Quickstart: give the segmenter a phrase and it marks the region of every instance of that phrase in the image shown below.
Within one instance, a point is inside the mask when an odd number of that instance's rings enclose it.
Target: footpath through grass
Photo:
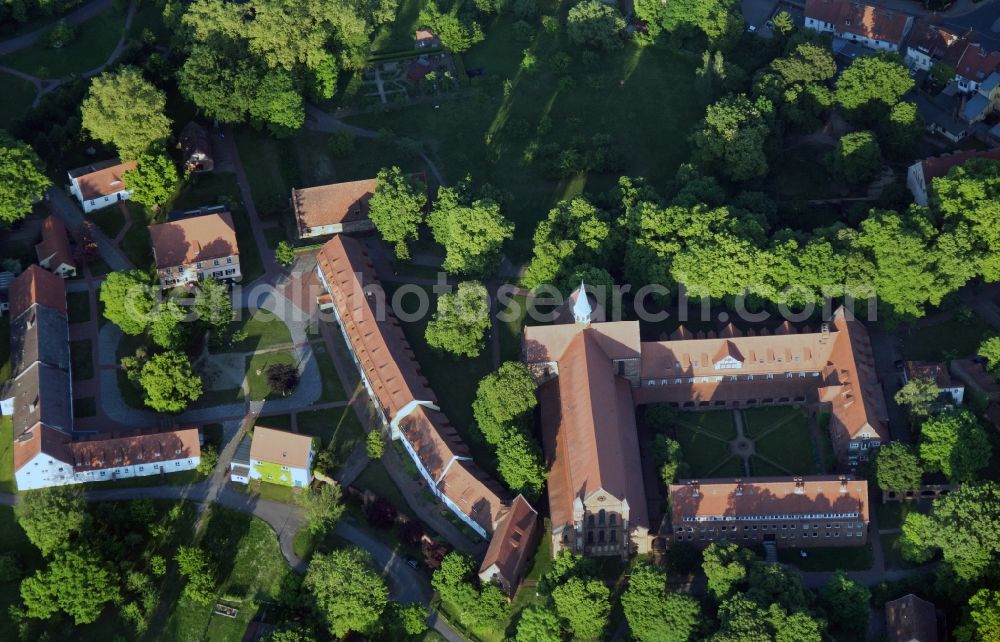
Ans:
[[[65,47],[58,49],[47,47],[45,35],[28,48],[0,57],[0,65],[8,66],[28,74],[43,78],[61,78],[91,70],[103,64],[114,50],[124,28],[127,11],[120,6],[113,5],[106,10],[89,20],[79,25],[76,38]]]

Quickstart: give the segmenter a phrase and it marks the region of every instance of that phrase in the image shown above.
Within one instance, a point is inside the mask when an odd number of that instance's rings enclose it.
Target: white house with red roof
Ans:
[[[120,201],[129,200],[132,193],[127,187],[124,181],[124,173],[136,169],[137,165],[136,161],[128,161],[124,162],[114,159],[70,170],[68,174],[70,181],[70,192],[78,199],[85,213],[106,207]]]
[[[908,168],[907,185],[918,205],[924,206],[928,205],[928,193],[930,185],[934,178],[945,176],[952,167],[962,165],[973,158],[981,158],[1000,161],[1000,147],[986,151],[968,150],[924,159],[915,163]]]

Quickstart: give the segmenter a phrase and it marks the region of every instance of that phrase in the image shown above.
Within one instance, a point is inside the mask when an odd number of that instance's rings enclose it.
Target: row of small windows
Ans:
[[[732,357],[728,357],[711,365],[718,369],[740,369],[744,363]],[[692,359],[690,364],[694,367],[701,367],[701,362],[697,359]],[[792,357],[791,362],[797,363],[800,362],[800,357],[796,355]],[[680,361],[675,361],[674,369],[681,369],[682,366]],[[772,360],[780,364],[784,362],[783,357],[778,357]],[[765,364],[765,358],[760,358],[756,359],[756,364]],[[706,360],[704,365],[707,366],[711,363]]]
[[[772,380],[776,378],[775,373],[768,373],[764,374],[759,374],[720,376],[684,377],[652,379],[645,380],[645,386],[690,384],[699,383],[716,383],[725,381],[729,382],[763,380]],[[797,373],[793,372],[784,372],[784,379],[812,377],[820,377],[819,371],[809,372],[801,371]]]
[[[836,522],[825,524],[826,529],[838,529],[842,526],[848,529],[864,529],[864,522],[850,522],[842,523]],[[804,523],[799,526],[784,524],[780,525],[780,530],[794,530],[799,529],[803,530],[816,529],[820,529],[825,525],[816,523]],[[708,527],[702,526],[697,528],[697,532],[706,533],[726,532],[728,530],[734,532],[738,530],[737,526]],[[755,525],[751,526],[742,526],[743,531],[757,530],[766,531],[775,531],[779,530],[779,525]],[[687,527],[680,527],[678,531],[696,532],[695,527],[689,526]]]
[[[819,532],[804,533],[781,533],[780,539],[793,539],[798,537],[805,538],[819,538]],[[840,531],[828,531],[823,536],[827,538],[840,538]],[[676,537],[677,540],[685,540],[690,541],[694,539],[693,535],[685,535],[679,532]],[[844,532],[845,537],[864,537],[863,533],[851,531]],[[702,541],[714,539],[713,535],[700,534],[697,540]],[[721,539],[735,539],[734,535],[728,535],[723,534]],[[751,535],[747,533],[743,533],[742,539],[751,539]]]
[[[684,517],[683,522],[713,522],[736,521],[793,521],[813,519],[847,519],[860,517],[857,512],[849,512],[847,513],[828,513],[806,514],[745,515],[731,516],[720,515],[716,516],[706,516]]]
[[[204,263],[200,262],[195,262],[195,269],[202,269]],[[220,266],[220,259],[215,259],[211,262],[213,266]],[[227,257],[225,261],[227,265],[228,264],[233,264],[233,257]],[[186,271],[186,267],[179,267],[177,270],[179,274],[181,274]],[[164,271],[168,274],[172,273],[173,268],[167,267]]]
[[[601,509],[596,517],[596,522],[595,521],[595,516],[592,512],[588,517],[587,524],[589,528],[594,528],[596,523],[596,525],[604,526],[606,522],[606,517],[610,526],[616,526],[617,514],[613,513],[607,515],[605,510]]]
[[[608,543],[613,544],[617,544],[617,530],[610,530],[608,533],[608,540],[605,539],[605,530],[599,530],[596,544],[601,545]],[[594,531],[588,531],[586,539],[587,546],[591,546],[595,544]]]

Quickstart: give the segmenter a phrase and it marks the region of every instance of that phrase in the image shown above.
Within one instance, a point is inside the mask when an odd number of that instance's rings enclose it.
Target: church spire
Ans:
[[[587,324],[591,323],[592,317],[592,309],[585,288],[583,281],[581,283],[576,300],[573,306],[573,314],[575,322],[580,323]]]

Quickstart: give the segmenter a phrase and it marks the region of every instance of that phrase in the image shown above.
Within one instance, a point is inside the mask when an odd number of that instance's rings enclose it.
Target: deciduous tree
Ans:
[[[762,96],[753,100],[743,94],[727,96],[708,106],[705,117],[692,136],[695,158],[701,163],[714,171],[738,181],[764,176],[768,170],[766,147],[767,139],[771,134],[772,102]]]
[[[138,335],[146,330],[150,322],[150,313],[153,308],[154,302],[152,291],[148,276],[139,270],[110,272],[101,285],[99,298],[104,305],[104,316],[119,327],[127,335]]]
[[[468,182],[456,187],[440,188],[438,198],[428,218],[428,224],[436,241],[444,247],[447,253],[442,267],[450,274],[464,274],[482,277],[489,276],[499,265],[501,248],[504,242],[513,237],[513,224],[503,217],[498,202],[488,199],[473,200],[469,194]]]
[[[546,470],[538,444],[519,429],[507,430],[500,442],[496,444],[497,465],[498,471],[509,487],[516,493],[521,493],[530,498],[539,497],[547,476]]]
[[[33,203],[41,199],[51,182],[45,174],[42,162],[30,146],[11,137],[0,129],[0,223],[7,224],[13,223],[21,219],[31,212]]]
[[[967,483],[975,480],[978,472],[988,464],[991,456],[991,445],[984,429],[974,415],[966,409],[949,411],[929,418],[921,425],[921,435],[919,449],[921,458],[931,472],[942,472],[953,482]]]
[[[424,217],[424,208],[427,202],[427,186],[420,180],[403,174],[397,166],[379,170],[376,180],[376,189],[369,202],[369,216],[385,242],[392,244],[398,259],[409,259],[409,243],[417,240],[419,236],[419,227]]]
[[[497,444],[502,438],[504,429],[534,409],[537,404],[535,392],[535,381],[525,365],[519,361],[510,361],[502,363],[497,371],[486,376],[480,381],[472,407],[475,420],[488,443]]]
[[[214,576],[215,572],[208,553],[202,548],[195,546],[180,546],[175,557],[178,567],[178,571],[186,580],[183,592],[184,596],[199,604],[208,605],[214,600],[215,596],[216,581]]]
[[[432,29],[439,38],[443,46],[454,53],[462,53],[475,44],[482,41],[485,37],[481,27],[478,23],[465,17],[459,17],[458,12],[461,5],[456,4],[449,11],[443,12],[438,6],[437,2],[432,1],[427,3],[421,11],[419,15],[421,22]]]
[[[182,348],[187,335],[187,327],[183,323],[186,313],[176,302],[169,298],[163,301],[158,302],[150,313],[149,335],[155,344],[165,349],[178,349]]]
[[[190,361],[184,353],[169,351],[155,355],[142,365],[138,381],[145,393],[144,403],[158,412],[178,412],[184,410],[189,403],[199,398],[203,390],[201,377],[192,370]]]
[[[323,483],[317,488],[301,495],[301,501],[305,510],[307,528],[315,535],[319,536],[329,532],[343,514],[344,506],[342,502],[340,486]]]
[[[534,288],[544,283],[561,285],[566,275],[582,264],[593,266],[607,265],[608,253],[613,242],[611,227],[606,214],[581,196],[568,201],[560,201],[549,213],[546,219],[540,222],[534,234],[533,256],[526,269],[523,280],[525,287]]]
[[[388,603],[388,589],[384,580],[374,569],[370,555],[366,552],[356,548],[346,548],[333,551],[327,555],[316,553],[309,564],[303,585],[312,595],[317,610],[327,624],[332,634],[339,638],[352,631],[364,634],[373,630],[378,624]]]
[[[902,442],[893,442],[881,447],[876,458],[876,479],[879,486],[882,490],[906,491],[920,488],[923,471],[920,461],[913,447]]]
[[[561,642],[561,629],[558,615],[545,606],[536,605],[529,607],[523,611],[517,626],[515,642]]]
[[[585,579],[573,577],[552,590],[552,598],[558,614],[574,637],[587,639],[599,637],[607,626],[610,613],[610,590],[602,581],[595,579]]]
[[[456,292],[443,294],[438,298],[436,311],[426,327],[425,335],[428,345],[456,356],[476,357],[484,347],[484,336],[492,324],[488,291],[480,282],[472,281],[459,283]]]
[[[632,632],[633,637],[643,642],[685,642],[690,639],[696,630],[701,617],[700,607],[697,601],[691,596],[665,591],[666,572],[648,564],[639,564],[630,575],[628,588],[621,597],[621,604]]]
[[[368,434],[366,438],[366,452],[369,458],[374,460],[381,459],[384,453],[385,446],[385,442],[381,434],[377,429],[373,429]]]
[[[914,82],[907,70],[896,57],[888,55],[858,57],[851,64],[837,79],[834,95],[836,102],[857,120],[861,122],[875,122],[884,115],[899,101],[902,96],[913,88]]]
[[[995,377],[1000,377],[1000,336],[996,336],[988,338],[981,343],[977,352],[979,356],[985,359],[988,367]]]
[[[40,570],[21,583],[20,590],[28,616],[46,620],[58,611],[62,611],[71,616],[76,625],[88,624],[98,619],[105,604],[119,597],[115,576],[94,553],[84,550],[67,550],[57,554],[46,569]]]
[[[75,538],[83,533],[90,521],[86,508],[86,501],[78,492],[66,487],[56,487],[26,492],[20,495],[20,500],[14,507],[15,517],[29,539],[46,557],[57,551],[67,548]]]
[[[206,278],[198,284],[195,295],[193,309],[199,320],[208,326],[213,334],[213,340],[221,342],[228,338],[230,324],[233,320],[234,314],[232,299],[229,288],[226,284],[212,278]]]
[[[877,176],[881,167],[881,153],[875,136],[869,131],[860,131],[846,134],[839,140],[834,155],[834,164],[837,170],[848,182],[855,183],[868,182]]]
[[[567,15],[567,32],[570,39],[575,45],[606,51],[613,51],[621,49],[624,43],[622,33],[625,27],[625,23],[620,13],[616,8],[603,3],[598,0],[583,0],[577,4],[571,7]]]
[[[850,635],[862,635],[867,629],[870,612],[870,605],[871,593],[867,587],[851,579],[842,571],[837,571],[822,590],[820,594],[820,601],[833,627]]]
[[[959,642],[1000,642],[1000,592],[984,588],[980,588],[969,600],[968,608],[961,624],[955,631],[955,636]]]
[[[150,208],[155,209],[167,202],[174,193],[177,188],[179,180],[176,168],[172,160],[163,153],[144,153],[138,156],[136,169],[126,172],[122,178],[131,193],[131,199]]]
[[[267,383],[271,391],[286,396],[295,389],[299,382],[299,371],[294,365],[285,363],[276,363],[267,367],[266,374]]]
[[[930,377],[916,377],[911,379],[897,391],[894,397],[896,403],[907,408],[912,415],[919,417],[924,417],[930,414],[941,393],[934,378]]]
[[[754,558],[752,552],[733,543],[725,543],[711,543],[703,552],[703,563],[702,567],[707,577],[707,586],[710,593],[720,600],[727,596],[741,583],[747,578],[748,568]]]
[[[171,120],[164,114],[166,102],[164,93],[143,78],[138,68],[127,66],[113,72],[106,72],[93,79],[87,96],[81,105],[82,127],[94,138],[115,147],[122,159],[133,159],[147,152],[155,145],[164,143],[170,135]]]

